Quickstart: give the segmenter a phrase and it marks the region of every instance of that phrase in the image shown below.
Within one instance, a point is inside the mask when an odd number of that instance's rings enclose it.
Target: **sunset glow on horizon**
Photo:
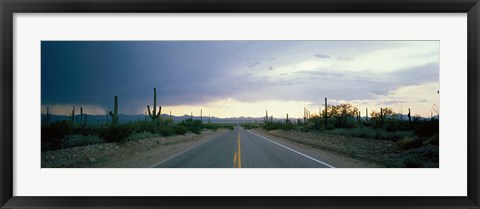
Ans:
[[[102,115],[113,109],[113,96],[119,96],[119,114],[145,114],[147,105],[153,106],[153,87],[157,88],[157,105],[162,106],[162,114],[171,114],[176,116],[191,115],[199,116],[201,109],[204,117],[212,116],[224,118],[231,117],[264,117],[265,111],[277,118],[285,118],[287,113],[292,118],[302,118],[304,107],[309,109],[313,115],[324,109],[324,99],[328,98],[329,105],[348,103],[358,108],[365,117],[365,108],[378,112],[380,108],[388,107],[401,114],[406,114],[409,107],[414,115],[425,117],[438,114],[439,108],[439,41],[131,41],[42,41],[42,82],[41,87],[42,113],[46,112],[47,105],[51,114],[67,115],[71,112],[72,106],[82,107],[86,114]]]

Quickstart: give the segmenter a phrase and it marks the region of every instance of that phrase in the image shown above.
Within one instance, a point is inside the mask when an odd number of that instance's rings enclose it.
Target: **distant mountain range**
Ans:
[[[226,118],[210,117],[210,122],[215,123],[246,123],[250,122],[252,123],[259,122],[263,122],[263,117],[236,117]],[[119,123],[126,123],[140,121],[150,120],[149,115],[146,116],[142,114],[136,115],[131,115],[119,114]],[[110,122],[112,117],[105,115],[87,115],[87,124],[91,125],[102,124],[106,121]],[[59,115],[55,115],[51,114],[50,117],[50,122],[53,122],[65,120],[71,120],[71,116]],[[192,117],[189,115],[182,116],[172,116],[173,122],[180,122],[187,119],[189,119]],[[208,116],[202,118],[199,116],[193,116],[193,120],[200,120],[202,119],[204,123],[207,123],[209,120]],[[78,124],[80,120],[80,115],[75,115],[75,120]],[[162,118],[169,118],[170,116],[166,114],[162,114]],[[47,114],[41,114],[42,122]]]
[[[260,123],[264,121],[264,117],[234,117],[226,118],[210,117],[210,122],[215,123],[253,123],[257,122]],[[126,123],[140,121],[150,120],[149,116],[141,114],[137,115],[131,115],[119,114],[119,123]],[[106,122],[106,121],[110,122],[112,117],[105,115],[87,115],[87,125],[93,125],[102,124]],[[50,115],[50,121],[53,122],[65,120],[71,120],[71,116],[59,115]],[[191,115],[185,115],[183,116],[172,116],[173,122],[180,122],[187,119],[191,119]],[[403,120],[409,120],[407,115],[398,114],[394,116]],[[274,121],[285,121],[285,118],[274,118]],[[80,120],[80,115],[76,115],[75,119],[78,124]],[[207,123],[209,120],[208,116],[202,119],[204,123]],[[198,116],[193,116],[193,120],[199,120],[202,118]],[[162,114],[162,118],[169,118],[170,116],[166,114]],[[296,122],[298,118],[290,118],[291,122]],[[41,114],[42,122],[47,114]],[[364,116],[361,116],[362,120],[366,120]],[[434,118],[438,119],[439,117],[437,114]],[[424,119],[430,119],[428,118],[421,118]],[[413,115],[412,118],[413,121]]]

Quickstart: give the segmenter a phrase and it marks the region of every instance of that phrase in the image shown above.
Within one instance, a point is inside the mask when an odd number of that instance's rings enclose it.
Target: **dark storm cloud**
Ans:
[[[119,109],[129,113],[136,113],[148,104],[153,106],[153,87],[157,88],[157,105],[193,105],[202,104],[220,99],[233,98],[246,102],[253,102],[263,100],[290,100],[315,101],[319,98],[330,97],[347,100],[371,98],[372,94],[383,95],[401,86],[431,81],[438,81],[438,63],[418,66],[389,73],[355,72],[347,72],[334,69],[300,69],[296,72],[281,72],[282,66],[289,66],[312,56],[320,46],[335,48],[342,47],[342,42],[260,41],[43,41],[41,45],[41,94],[42,105],[82,104],[95,105],[109,109],[113,108],[113,96],[119,96]],[[358,47],[372,47],[376,44],[360,42]],[[316,58],[327,59],[331,55],[315,54]],[[344,47],[350,47],[356,44],[348,42]],[[331,56],[337,57],[338,53]]]
[[[109,107],[113,105],[113,96],[118,95],[121,104],[120,108],[130,106],[144,106],[153,102],[153,87],[157,87],[157,96],[160,103],[166,105],[180,104],[198,102],[203,102],[217,95],[228,94],[228,90],[217,85],[211,80],[222,76],[225,72],[223,67],[226,60],[214,58],[220,55],[228,56],[229,50],[224,50],[215,43],[165,42],[79,42],[46,41],[42,43],[42,81],[41,88],[43,105],[60,104],[89,104]]]

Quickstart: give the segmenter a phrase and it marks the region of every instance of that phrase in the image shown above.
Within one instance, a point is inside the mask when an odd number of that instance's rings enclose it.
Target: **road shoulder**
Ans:
[[[309,156],[331,165],[337,168],[369,168],[382,167],[374,163],[359,159],[355,159],[338,153],[326,150],[311,147],[306,145],[293,142],[287,139],[277,135],[273,135],[262,129],[250,129],[251,132],[262,136],[295,150]]]
[[[227,129],[220,129],[216,131],[205,130],[200,134],[190,134],[167,137],[160,137],[143,139],[134,141],[130,141],[126,143],[112,143],[98,144],[71,148],[52,151],[42,152],[42,168],[66,168],[70,167],[77,168],[147,168],[152,167],[169,158],[208,141],[211,139],[228,131]]]

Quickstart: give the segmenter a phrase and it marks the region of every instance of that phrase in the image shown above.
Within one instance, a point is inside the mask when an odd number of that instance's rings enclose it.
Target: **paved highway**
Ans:
[[[204,143],[190,149],[160,163],[153,167],[166,168],[328,168],[333,166],[297,151],[287,146],[278,143],[270,139],[244,129],[240,127],[236,127],[235,129],[218,136]]]

